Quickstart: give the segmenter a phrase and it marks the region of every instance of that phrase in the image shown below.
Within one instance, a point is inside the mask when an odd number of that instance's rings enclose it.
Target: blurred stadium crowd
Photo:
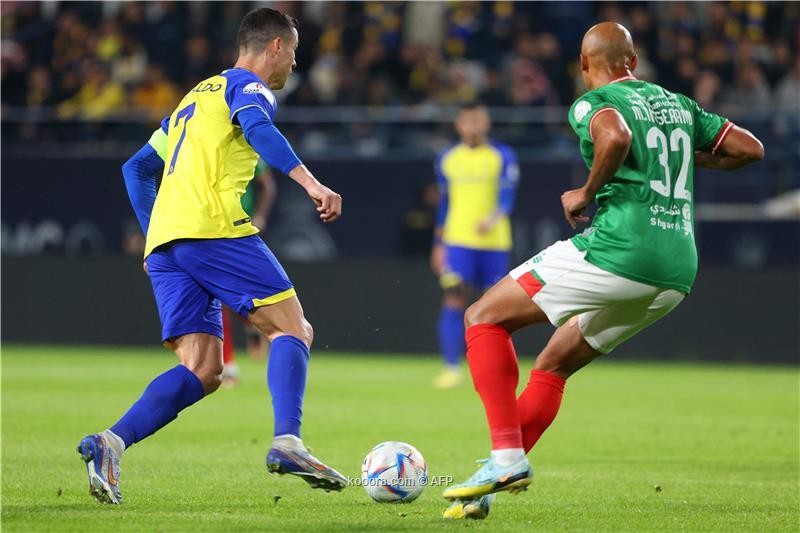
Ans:
[[[301,23],[297,75],[279,97],[292,106],[355,105],[378,109],[393,105],[449,106],[478,98],[493,106],[567,106],[582,89],[576,61],[580,36],[594,20],[619,20],[631,29],[641,58],[637,75],[692,96],[707,108],[730,113],[732,109],[800,109],[800,4],[792,2],[533,3],[498,1],[494,2],[278,2],[272,4],[295,15]],[[125,116],[154,122],[170,112],[184,92],[200,80],[231,65],[235,58],[235,35],[242,15],[260,2],[2,2],[2,101],[5,117],[20,118],[22,138],[34,139],[55,133],[35,126],[42,119],[93,121]]]
[[[800,188],[800,2],[279,2],[36,2],[2,1],[2,80],[1,103],[5,185],[22,196],[63,195],[67,204],[82,198],[66,184],[99,176],[118,176],[119,164],[137,150],[160,121],[197,82],[235,63],[237,29],[245,12],[265,4],[298,17],[300,38],[296,73],[276,96],[283,101],[277,116],[279,127],[306,161],[327,163],[322,173],[367,179],[379,174],[396,199],[368,247],[359,228],[342,223],[332,230],[343,253],[372,253],[376,243],[403,242],[396,249],[429,249],[431,208],[437,201],[430,168],[435,152],[453,141],[452,114],[455,105],[478,99],[491,106],[494,137],[514,146],[530,176],[585,177],[585,168],[566,120],[566,109],[583,90],[577,58],[584,30],[599,20],[619,20],[632,31],[640,59],[636,75],[696,98],[702,105],[753,131],[766,144],[768,157],[764,163],[737,174],[736,181],[723,174],[701,174],[695,190],[699,203],[731,203],[738,218],[745,203],[761,214],[759,203]],[[92,234],[105,232],[105,242],[119,242],[114,234],[120,210],[128,211],[124,193],[109,202],[97,192],[90,203],[108,207],[91,222]],[[28,250],[31,213],[4,206],[4,229],[17,236],[15,251]],[[367,206],[361,216],[370,216],[372,188],[363,193],[357,179],[340,180],[352,206]],[[57,201],[44,211],[62,226],[64,236],[84,222]],[[531,226],[542,226],[547,210],[545,183],[537,183]],[[58,176],[29,180],[32,165],[43,158],[61,165]],[[420,232],[409,222],[395,240],[397,222],[406,212],[428,221]],[[295,204],[282,200],[284,206],[289,228],[297,227]],[[315,241],[317,249],[334,249],[330,241]],[[124,234],[136,233],[136,224],[126,222]],[[91,161],[92,173],[85,173],[82,162]],[[277,224],[270,237],[280,241]]]

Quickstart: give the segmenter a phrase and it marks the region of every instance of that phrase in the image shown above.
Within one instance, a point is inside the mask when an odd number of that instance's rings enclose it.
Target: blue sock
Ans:
[[[305,390],[309,350],[305,343],[296,337],[288,335],[282,335],[272,341],[269,355],[267,381],[272,400],[274,415],[274,436],[289,434],[300,437],[300,431],[303,399]]]
[[[205,397],[201,381],[188,368],[182,365],[178,365],[155,378],[148,386],[142,395],[136,402],[110,430],[117,435],[124,441],[126,448],[146,438],[175,419],[180,411]]]
[[[446,364],[452,366],[458,366],[465,349],[464,310],[447,306],[443,306],[440,315],[438,325],[438,331],[440,347],[440,351]]]

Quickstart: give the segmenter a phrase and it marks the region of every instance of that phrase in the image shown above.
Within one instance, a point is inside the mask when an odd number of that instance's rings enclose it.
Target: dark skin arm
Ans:
[[[694,159],[695,167],[725,170],[733,170],[763,159],[764,155],[764,149],[762,143],[749,131],[734,125],[730,130],[716,153],[696,151]]]
[[[274,178],[269,168],[265,168],[261,173],[257,174],[255,178],[258,182],[259,186],[259,191],[257,195],[256,206],[254,210],[253,223],[259,230],[263,231],[265,230],[270,210],[274,202],[277,192]]]
[[[580,223],[586,223],[590,218],[582,214],[584,210],[591,202],[602,186],[609,182],[620,167],[627,156],[632,140],[631,132],[621,115],[617,111],[612,110],[596,116],[592,125],[592,132],[594,148],[594,161],[586,183],[583,187],[565,192],[561,197],[562,204],[567,221],[573,229]]]

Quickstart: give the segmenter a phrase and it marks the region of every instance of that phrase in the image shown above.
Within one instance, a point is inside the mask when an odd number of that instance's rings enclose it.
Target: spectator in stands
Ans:
[[[167,78],[161,65],[153,63],[148,66],[143,82],[135,90],[131,102],[133,106],[142,110],[154,121],[159,121],[166,115],[172,112],[182,96],[177,87]]]
[[[41,122],[46,117],[48,109],[56,103],[55,94],[50,70],[42,65],[37,65],[28,73],[25,91],[26,120],[21,124],[20,137],[27,140],[34,139],[41,134],[46,125]]]
[[[208,75],[209,71],[214,70],[211,64],[210,49],[210,45],[207,37],[203,35],[193,35],[186,43],[185,65],[183,79],[186,81],[185,88],[193,87],[196,83]]]
[[[775,107],[779,109],[782,114],[788,111],[792,111],[796,113],[800,113],[800,55],[795,60],[792,70],[778,82],[775,93]]]
[[[148,59],[144,47],[130,36],[125,36],[118,54],[114,58],[111,64],[111,76],[114,81],[121,84],[127,88],[135,87],[145,76],[148,64]]]
[[[693,97],[704,109],[713,110],[717,109],[719,105],[722,85],[719,76],[712,71],[709,70],[700,72],[695,82],[693,90]]]
[[[726,91],[723,96],[723,105],[727,108],[747,108],[753,110],[765,109],[771,104],[771,98],[768,85],[758,64],[752,62],[739,65],[737,72],[735,84]]]
[[[103,22],[100,30],[100,34],[97,40],[96,51],[97,57],[103,61],[109,63],[119,55],[123,46],[123,38],[118,25],[115,20],[107,20]]]
[[[58,116],[65,119],[76,118],[87,120],[98,120],[107,118],[119,113],[124,107],[126,97],[121,85],[111,81],[108,66],[96,60],[86,60],[83,69],[83,82],[77,94],[58,105]]]
[[[363,105],[369,101],[373,114],[380,105],[420,105],[423,113],[477,97],[493,105],[565,105],[584,88],[576,82],[575,53],[582,32],[592,20],[609,18],[629,23],[639,46],[638,78],[658,81],[675,90],[697,96],[707,107],[752,108],[776,101],[791,103],[789,72],[796,61],[800,10],[793,3],[735,2],[689,3],[522,3],[497,1],[489,2],[361,2],[289,3],[285,6],[301,18],[303,36],[298,51],[298,87],[288,87],[276,97],[293,105]],[[218,44],[231,41],[242,13],[254,3],[123,2],[117,9],[105,9],[110,4],[59,2],[44,9],[40,3],[11,3],[3,9],[2,103],[24,121],[26,113],[15,113],[20,105],[40,110],[30,118],[53,116],[45,108],[63,102],[59,115],[104,117],[116,110],[105,102],[123,101],[129,106],[154,105],[153,118],[171,101],[172,83],[179,93],[192,87],[200,73],[226,68],[234,51]],[[98,82],[104,75],[87,74],[85,64],[109,63],[112,79]],[[36,86],[29,102],[25,93],[28,83]],[[40,63],[49,68],[49,81],[39,67]],[[148,71],[148,65],[156,60],[160,66]],[[383,80],[369,90],[372,79]],[[43,133],[33,128],[27,135]]]

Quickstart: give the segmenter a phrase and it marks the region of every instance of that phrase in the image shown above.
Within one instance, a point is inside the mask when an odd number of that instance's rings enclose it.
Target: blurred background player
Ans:
[[[260,157],[256,166],[254,179],[249,183],[241,199],[242,208],[251,217],[253,225],[259,229],[262,234],[266,231],[266,227],[271,207],[274,203],[277,192],[275,180],[269,167]],[[223,306],[223,357],[222,388],[232,388],[238,383],[240,375],[238,366],[235,361],[236,354],[234,330],[232,320],[236,317],[241,318],[227,306]],[[245,335],[245,346],[250,357],[254,359],[262,359],[266,357],[269,349],[267,338],[254,326],[248,320],[242,319]]]
[[[466,311],[467,356],[475,387],[485,407],[492,444],[491,455],[471,478],[444,491],[445,498],[455,501],[444,515],[453,518],[485,518],[494,492],[524,490],[534,475],[526,456],[554,419],[560,407],[566,379],[599,356],[607,353],[675,309],[690,291],[698,271],[693,219],[694,167],[733,170],[764,158],[763,145],[749,132],[718,115],[706,112],[693,100],[632,76],[638,61],[629,31],[615,22],[605,22],[588,29],[581,46],[580,67],[588,92],[576,100],[569,112],[569,123],[579,138],[580,151],[590,172],[585,186],[565,192],[561,197],[564,214],[572,229],[590,219],[582,213],[595,198],[599,207],[590,228],[569,240],[559,241],[516,268]],[[523,327],[548,321],[558,328],[538,357],[526,388],[517,399],[518,362],[510,334]]]
[[[508,269],[512,244],[510,217],[513,208],[519,176],[519,169],[515,153],[510,147],[488,138],[491,122],[487,109],[482,105],[470,102],[459,109],[455,123],[460,142],[440,153],[435,162],[435,170],[440,196],[436,217],[436,226],[431,258],[432,269],[438,275],[444,292],[438,326],[440,350],[445,366],[440,375],[435,378],[434,385],[439,388],[452,388],[461,382],[460,360],[464,351],[464,311],[471,296],[477,291],[484,291],[505,275]]]
[[[282,89],[295,66],[295,54],[299,41],[296,20],[280,12],[265,7],[248,13],[242,20],[238,34],[239,55],[234,67],[200,82],[182,100],[150,140],[123,169],[129,197],[146,236],[145,267],[151,281],[162,324],[162,343],[174,350],[180,364],[156,377],[129,410],[110,429],[83,437],[77,449],[86,466],[91,493],[100,503],[123,503],[119,483],[122,452],[172,422],[180,412],[219,388],[222,369],[222,330],[221,301],[255,324],[271,340],[271,353],[267,377],[274,415],[274,437],[266,458],[269,472],[298,475],[313,488],[342,490],[348,480],[310,454],[299,437],[308,361],[313,331],[304,314],[293,285],[278,261],[257,234],[259,230],[241,207],[241,197],[254,172],[259,155],[304,188],[324,223],[334,221],[341,213],[341,196],[321,184],[308,170],[272,121],[278,105],[271,90]],[[152,144],[166,142],[165,158],[159,157]],[[160,189],[153,176],[164,166]]]

